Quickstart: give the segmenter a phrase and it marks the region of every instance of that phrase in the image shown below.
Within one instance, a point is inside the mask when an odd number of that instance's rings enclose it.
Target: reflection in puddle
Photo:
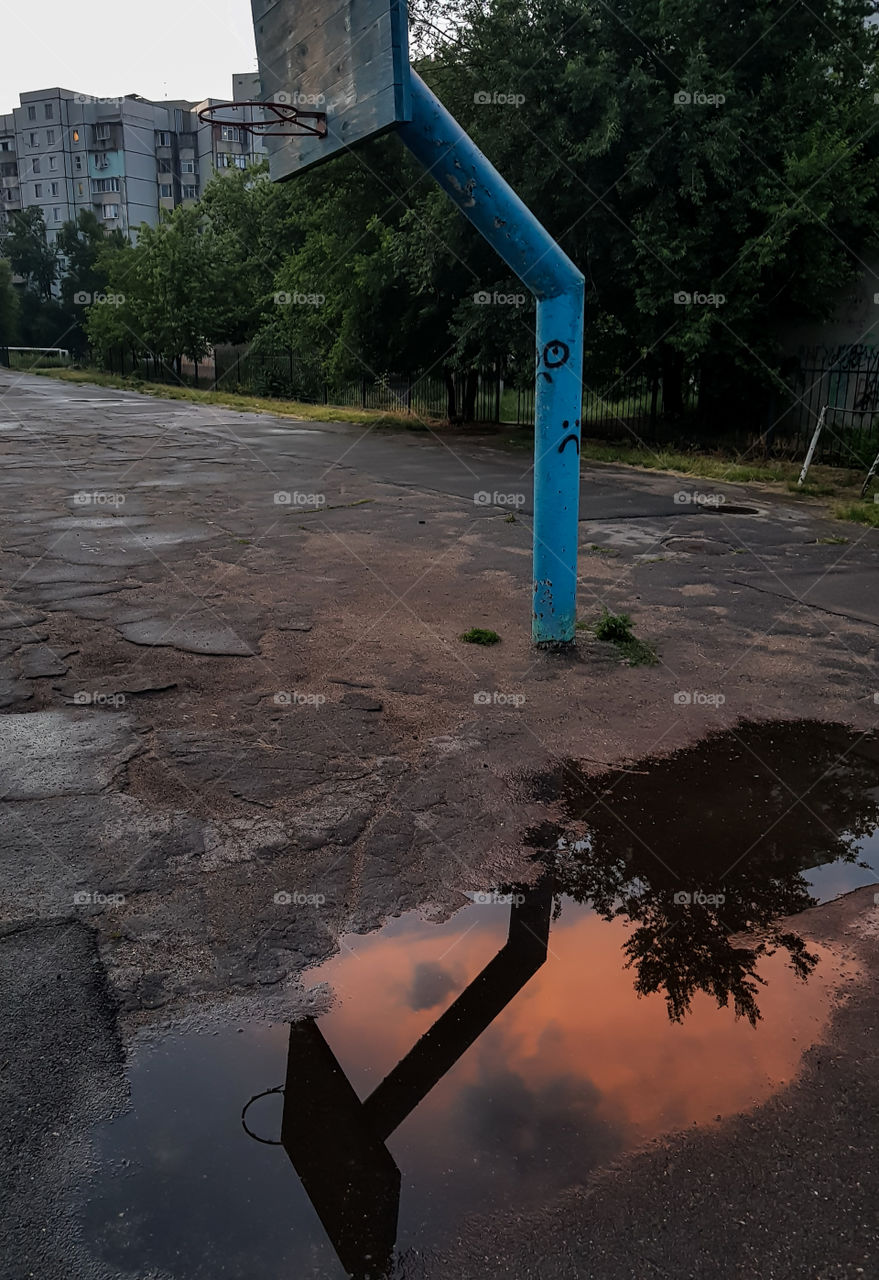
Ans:
[[[88,1206],[86,1229],[108,1261],[139,1274],[154,1266],[176,1277],[317,1277],[407,1275],[406,1257],[428,1253],[458,1231],[468,1212],[532,1208],[637,1144],[692,1124],[707,1125],[761,1103],[796,1073],[803,1051],[822,1032],[834,973],[827,953],[773,922],[819,899],[876,879],[878,751],[874,741],[831,726],[748,726],[661,761],[591,780],[573,765],[531,784],[553,817],[530,837],[544,869],[535,886],[513,889],[511,904],[489,894],[438,925],[409,912],[369,936],[350,935],[337,955],[308,978],[330,983],[338,998],[329,1015],[280,1027],[167,1037],[157,1045],[135,1045],[130,1058],[132,1111],[99,1133],[102,1175]],[[283,1146],[251,1141],[239,1122],[247,1099],[280,1085],[247,1108],[246,1125]]]

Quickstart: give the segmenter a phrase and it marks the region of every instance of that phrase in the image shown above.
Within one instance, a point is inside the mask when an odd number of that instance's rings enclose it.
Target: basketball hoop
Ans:
[[[286,137],[311,136],[321,138],[327,135],[326,113],[303,110],[289,103],[271,100],[265,101],[246,101],[214,104],[198,111],[198,117],[202,122],[239,128],[255,136]],[[250,108],[264,113],[264,119],[250,119],[234,117],[230,119],[223,119],[215,113],[240,110]]]

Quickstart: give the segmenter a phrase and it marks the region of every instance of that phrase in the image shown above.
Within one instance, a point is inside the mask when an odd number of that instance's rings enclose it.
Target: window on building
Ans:
[[[59,182],[51,182],[49,195],[56,197],[59,195]]]
[[[8,138],[2,138],[0,141],[0,151],[7,151],[7,152],[12,150],[12,140]]]
[[[17,177],[17,165],[13,162],[6,162],[4,163],[0,163],[0,176],[5,177]]]
[[[241,136],[240,129],[234,126],[224,125],[221,130],[221,136],[223,141],[230,142],[239,142]]]
[[[182,188],[183,199],[197,199],[198,193],[197,185],[184,185]]]
[[[44,105],[44,113],[46,121],[54,118],[54,103],[49,102]]]
[[[108,140],[111,136],[109,123],[99,123],[95,125],[95,135],[98,140]]]
[[[156,138],[156,145],[162,147],[171,147],[171,136],[170,132],[164,131],[157,131]]]
[[[195,173],[195,164],[194,160],[183,160],[180,167],[182,173]]]
[[[29,105],[27,109],[28,117],[28,121],[35,121],[37,117],[37,110],[35,105]]]
[[[34,196],[36,200],[42,198],[42,184],[37,182],[34,186]]]
[[[78,129],[73,129],[72,134],[72,138],[73,142],[78,143],[80,140],[80,135]]]
[[[172,197],[172,185],[170,184],[163,183],[159,185],[159,197],[163,199],[167,199]]]
[[[159,174],[167,174],[171,173],[171,161],[167,158],[159,158],[157,162],[157,166]]]
[[[29,135],[29,145],[34,147],[39,145],[39,135],[35,132],[31,132]]]
[[[48,157],[48,162],[50,172],[51,171],[57,170],[57,156],[53,154]]]
[[[55,139],[55,129],[47,129],[46,132],[46,143],[48,147],[54,145]]]
[[[97,179],[93,180],[93,190],[97,193],[117,192],[120,190],[119,179],[116,177],[109,178]]]
[[[103,209],[103,215],[106,220],[119,218],[119,204],[106,204]]]
[[[32,172],[35,174],[40,173],[41,169],[41,163],[39,158],[35,157],[32,161]]]
[[[61,207],[53,207],[53,221],[57,223],[61,221]]]
[[[76,170],[81,172],[82,166],[82,156],[78,154],[74,156],[74,165]]]
[[[79,197],[84,195],[84,183],[81,181],[77,183],[77,189]]]

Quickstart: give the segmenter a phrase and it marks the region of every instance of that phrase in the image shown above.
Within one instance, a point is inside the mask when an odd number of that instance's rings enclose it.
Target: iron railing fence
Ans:
[[[836,466],[868,467],[879,451],[879,349],[861,344],[846,344],[833,347],[801,347],[797,368],[791,382],[790,406],[777,423],[777,430],[781,439],[794,442],[797,453],[805,453],[823,409],[827,405],[827,414],[814,461]]]
[[[786,382],[760,408],[720,427],[701,397],[704,376],[696,366],[683,369],[673,393],[665,387],[659,367],[642,360],[600,379],[584,378],[582,420],[584,433],[598,438],[690,447],[723,442],[791,458],[804,455],[824,405],[830,406],[814,461],[837,466],[867,467],[879,451],[879,349],[852,345],[833,348],[804,348]],[[434,368],[425,372],[367,374],[355,379],[327,379],[317,363],[289,350],[268,351],[219,345],[198,365],[184,360],[178,369],[144,351],[119,348],[102,355],[107,371],[158,381],[336,406],[400,413],[427,421],[447,419],[451,405],[463,421],[534,427],[533,371],[486,369],[461,373]]]

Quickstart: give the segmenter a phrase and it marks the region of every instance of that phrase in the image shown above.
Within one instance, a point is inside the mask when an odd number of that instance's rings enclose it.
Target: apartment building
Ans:
[[[216,100],[153,102],[136,95],[104,99],[56,88],[20,94],[20,105],[0,118],[0,236],[8,227],[9,215],[18,209],[37,206],[42,210],[50,243],[65,221],[75,219],[82,208],[93,211],[108,230],[118,229],[135,239],[140,224],[156,225],[161,211],[197,199],[213,173],[248,168],[263,156],[262,140],[233,125],[203,123],[197,112]],[[233,77],[233,101],[260,97],[258,76],[246,74]]]

